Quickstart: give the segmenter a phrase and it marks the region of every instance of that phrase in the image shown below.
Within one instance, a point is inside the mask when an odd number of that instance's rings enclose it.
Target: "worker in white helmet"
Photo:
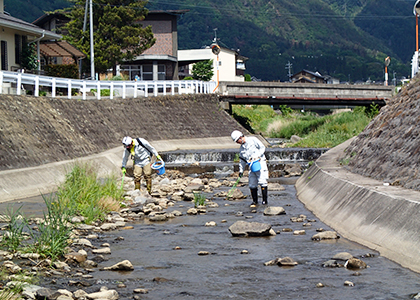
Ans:
[[[122,141],[125,150],[123,154],[122,167],[122,171],[124,175],[126,172],[126,164],[130,154],[133,160],[133,164],[134,170],[133,169],[134,177],[135,189],[140,189],[141,183],[141,178],[144,176],[146,183],[148,193],[151,194],[152,188],[152,179],[151,177],[152,173],[151,162],[151,158],[154,154],[158,160],[162,160],[160,156],[154,147],[146,140],[142,138],[133,139],[129,136],[125,136]]]
[[[253,201],[250,207],[255,207],[258,203],[258,185],[262,186],[261,187],[262,199],[262,204],[264,205],[268,204],[268,192],[267,188],[269,175],[268,170],[265,154],[265,147],[261,141],[257,138],[251,136],[245,137],[242,132],[236,130],[232,132],[231,137],[233,141],[241,145],[239,151],[239,156],[240,160],[239,167],[239,176],[242,178],[245,167],[253,162],[258,161],[262,167],[259,171],[253,172],[250,169],[249,176],[249,186],[251,193]]]

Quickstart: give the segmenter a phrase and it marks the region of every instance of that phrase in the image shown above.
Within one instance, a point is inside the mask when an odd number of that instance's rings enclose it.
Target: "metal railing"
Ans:
[[[131,97],[145,97],[163,95],[170,95],[191,93],[202,94],[212,93],[216,85],[216,82],[206,82],[194,80],[162,81],[105,81],[83,80],[53,77],[6,71],[0,71],[0,94],[5,93],[5,82],[15,86],[17,95],[22,95],[22,87],[28,88],[33,86],[33,96],[39,96],[40,92],[40,87],[45,87],[51,90],[51,97],[57,97],[57,88],[64,89],[67,93],[67,98],[72,99],[72,90],[77,89],[82,93],[82,99],[87,100],[87,93],[94,91],[96,99],[120,97],[124,98]],[[101,96],[101,91],[109,90],[109,96]]]

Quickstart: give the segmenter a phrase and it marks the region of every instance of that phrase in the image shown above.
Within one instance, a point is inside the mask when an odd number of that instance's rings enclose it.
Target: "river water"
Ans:
[[[220,207],[207,209],[207,213],[195,216],[185,215],[186,210],[194,205],[189,202],[176,202],[175,206],[166,210],[182,210],[185,214],[165,222],[150,222],[145,219],[133,224],[134,229],[109,232],[92,241],[97,248],[104,242],[109,243],[112,252],[91,274],[93,278],[53,276],[42,278],[38,285],[54,288],[66,288],[72,291],[82,289],[88,292],[95,292],[102,286],[117,290],[121,299],[133,299],[133,290],[137,288],[147,289],[149,293],[140,295],[138,299],[411,299],[413,295],[420,292],[420,278],[418,274],[403,268],[365,247],[342,238],[330,241],[312,241],[311,237],[316,233],[317,228],[332,230],[313,215],[296,199],[296,191],[293,185],[285,185],[285,191],[269,191],[269,206],[282,206],[286,211],[286,215],[272,216],[263,216],[264,207],[260,205],[254,213],[249,206],[251,199],[228,201],[223,198],[212,198]],[[278,234],[276,236],[244,238],[232,237],[228,229],[233,223],[240,220],[269,223]],[[355,271],[344,268],[330,268],[321,266],[339,252],[348,252],[366,262],[369,268]],[[109,266],[126,259],[130,260],[135,269],[129,272],[99,271],[99,268]],[[264,263],[276,258],[289,256],[299,263],[294,267],[265,266]],[[39,212],[42,208],[42,201],[40,197],[22,201],[23,211],[30,212]],[[289,219],[302,214],[315,221],[310,228],[300,223],[293,222]],[[306,230],[306,235],[295,235],[291,232],[283,232],[284,227],[294,230]],[[206,227],[205,223],[215,221],[218,226]],[[198,251],[209,251],[209,255],[199,256]],[[70,285],[70,281],[75,281],[87,286]],[[355,286],[345,286],[344,281],[351,281]],[[247,187],[239,187],[245,194],[249,193]],[[229,187],[222,187],[214,191],[227,191]],[[249,254],[241,254],[242,250],[247,250]],[[317,287],[317,283],[322,283],[324,287]],[[0,208],[4,210],[6,204],[2,204]],[[122,282],[126,287],[118,287]],[[94,254],[89,253],[90,260]]]

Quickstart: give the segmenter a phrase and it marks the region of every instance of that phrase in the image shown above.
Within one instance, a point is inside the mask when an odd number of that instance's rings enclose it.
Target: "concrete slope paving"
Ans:
[[[344,156],[344,151],[352,141],[352,139],[324,153],[299,179],[296,184],[298,198],[311,211],[325,223],[333,228],[344,237],[378,251],[385,257],[399,264],[416,272],[420,272],[420,241],[417,236],[420,229],[420,219],[418,215],[420,208],[420,192],[403,188],[399,186],[388,185],[383,182],[349,172],[339,164],[339,159]]]

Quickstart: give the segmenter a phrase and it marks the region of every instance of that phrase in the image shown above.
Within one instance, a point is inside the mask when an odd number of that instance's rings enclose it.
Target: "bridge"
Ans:
[[[315,110],[320,110],[342,108],[349,108],[357,106],[368,106],[375,104],[381,107],[386,105],[386,101],[392,97],[393,90],[393,86],[369,85],[322,84],[296,83],[274,82],[219,82],[219,97],[222,104],[223,108],[231,112],[232,106],[237,104],[268,105],[276,106],[283,105],[287,105],[294,109]]]

